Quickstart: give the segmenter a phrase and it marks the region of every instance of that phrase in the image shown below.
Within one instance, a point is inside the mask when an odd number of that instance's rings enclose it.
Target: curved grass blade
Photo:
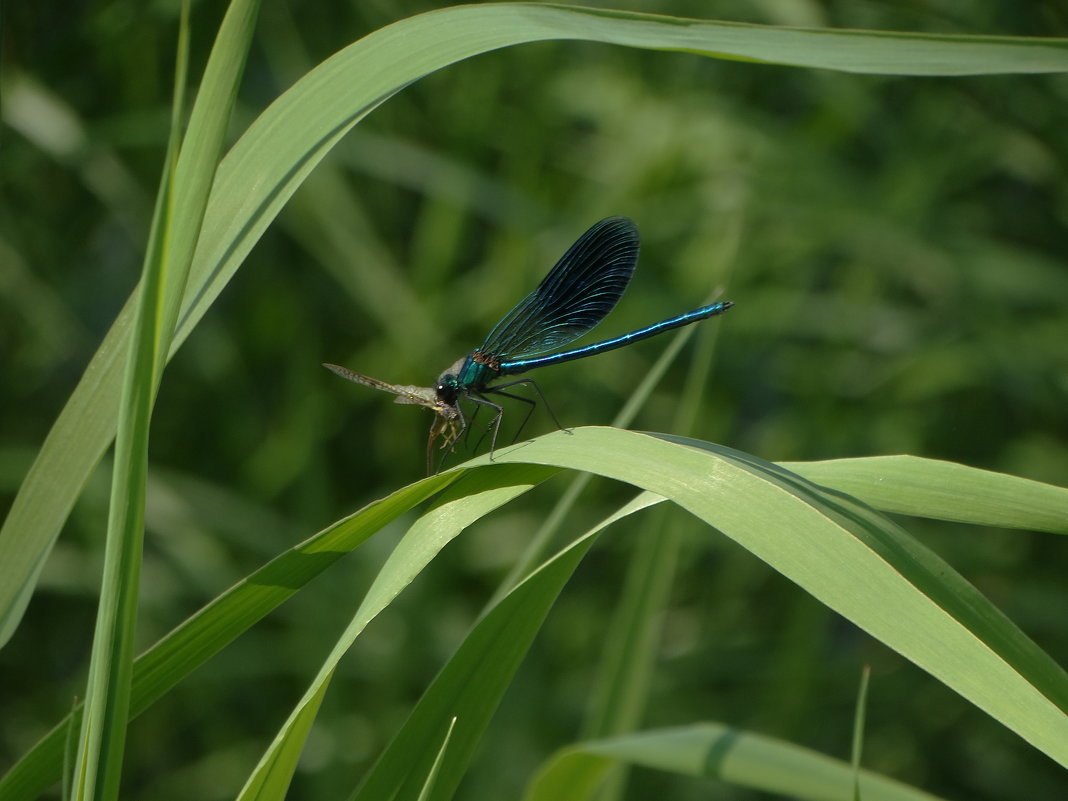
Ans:
[[[560,751],[549,760],[532,782],[523,801],[583,801],[597,797],[595,791],[606,775],[620,762],[697,778],[714,779],[723,783],[805,801],[852,801],[855,775],[851,764],[785,741],[715,723],[700,723],[688,726],[644,731],[629,735],[580,743]],[[861,770],[856,777],[863,801],[940,801],[937,797],[875,773]]]
[[[306,739],[327,689],[332,675],[332,671],[318,687],[316,691],[299,713],[288,720],[276,737],[271,749],[272,759],[259,770],[253,773],[237,797],[237,801],[284,801]]]
[[[892,522],[851,497],[825,489],[768,462],[722,447],[690,440],[683,442],[606,428],[578,428],[569,436],[553,434],[497,451],[495,458],[500,464],[520,461],[585,470],[626,482],[667,497],[733,539],[822,602],[937,678],[1058,762],[1068,767],[1068,674],[950,566]],[[1068,516],[1068,500],[1049,502],[1047,512]]]
[[[207,199],[210,171],[199,193],[188,191],[204,165],[181,160],[179,153],[189,45],[189,3],[183,2],[180,16],[170,130],[165,161],[142,270],[141,286],[129,353],[126,360],[117,429],[102,578],[78,746],[69,785],[72,799],[117,799],[126,737],[144,527],[144,510],[148,441],[152,409],[195,243],[195,228],[187,230],[194,238],[184,244],[172,236],[176,213],[191,212],[198,222]],[[203,100],[193,109],[199,125],[217,128],[216,150],[221,149],[221,135],[229,106],[205,117]],[[219,69],[217,52],[212,67]],[[211,154],[213,165],[218,154]]]
[[[449,723],[449,726],[430,772],[418,797],[417,801],[429,801],[432,792],[436,784],[438,775],[443,764],[457,719],[454,716]]]
[[[870,674],[870,666],[865,665],[862,671],[854,717],[854,727],[850,763],[853,775],[853,784],[852,801],[861,801],[862,797],[861,780],[862,772],[861,763],[865,729],[865,723],[867,708],[867,699]]]
[[[883,511],[980,525],[1068,534],[1068,517],[1063,510],[1068,507],[1068,489],[1020,477],[984,470],[955,463],[907,455],[898,455],[811,462],[782,462],[781,466],[815,482],[849,494]]]

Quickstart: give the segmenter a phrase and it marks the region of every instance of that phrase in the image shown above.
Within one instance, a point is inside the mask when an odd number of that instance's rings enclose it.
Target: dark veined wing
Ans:
[[[573,244],[534,291],[513,308],[495,327],[478,350],[500,361],[524,358],[556,349],[585,334],[600,322],[618,302],[630,280],[637,263],[639,244],[638,229],[633,221],[623,217],[611,217],[596,223]]]

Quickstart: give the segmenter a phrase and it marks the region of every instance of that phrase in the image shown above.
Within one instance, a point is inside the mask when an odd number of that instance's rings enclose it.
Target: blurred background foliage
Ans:
[[[331,360],[392,382],[425,384],[479,340],[592,222],[614,213],[634,217],[643,232],[642,261],[629,293],[597,334],[611,335],[701,304],[714,288],[738,305],[698,333],[716,339],[715,364],[694,434],[779,461],[911,452],[1068,485],[1068,269],[1064,258],[1068,229],[1068,76],[926,79],[847,75],[574,43],[542,43],[496,52],[444,70],[404,90],[358,127],[297,194],[165,374],[154,423],[141,626],[145,646],[256,566],[339,517],[421,476],[428,415],[330,375],[318,365]],[[167,130],[176,22],[175,3],[114,0],[66,7],[61,23],[32,4],[8,4],[3,34],[2,232],[0,242],[0,490],[6,510],[34,453],[138,276]],[[646,722],[653,727],[708,718],[786,738],[846,758],[860,666],[873,665],[865,764],[953,799],[1053,798],[1066,786],[1064,771],[945,688],[823,607],[728,541],[695,528],[679,568]],[[232,797],[330,647],[391,544],[380,536],[323,576],[132,725],[124,798],[209,799]],[[464,535],[370,628],[335,679],[296,778],[294,797],[338,797],[377,754],[535,530],[564,482],[559,478]],[[594,680],[606,618],[615,607],[634,537],[655,536],[666,519],[655,515],[619,527],[590,556],[563,597],[508,695],[461,797],[513,798],[540,760],[578,734]],[[82,695],[102,550],[109,467],[92,478],[51,558],[19,633],[0,654],[0,770],[4,770]],[[918,2],[675,2],[615,3],[615,7],[761,23],[1068,37],[1068,8],[1054,4]],[[912,521],[905,522],[1065,664],[1065,545],[1049,536]],[[235,134],[315,62],[376,28],[435,6],[425,2],[265,3],[233,129]],[[656,340],[537,376],[565,425],[606,424],[666,342]],[[633,427],[668,431],[690,365],[682,358]],[[709,788],[638,770],[629,797],[706,798]],[[631,490],[594,481],[566,534],[593,523]],[[203,65],[224,5],[195,3],[193,65]],[[725,788],[715,798],[748,799],[756,794]],[[531,433],[553,427],[540,412]]]

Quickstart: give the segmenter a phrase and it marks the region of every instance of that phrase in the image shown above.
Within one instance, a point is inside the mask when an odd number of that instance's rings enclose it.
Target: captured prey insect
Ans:
[[[428,475],[433,472],[433,445],[440,435],[443,439],[441,448],[448,448],[455,444],[462,432],[461,425],[464,421],[458,405],[446,403],[437,397],[437,391],[433,388],[408,385],[394,385],[357,373],[339,365],[326,363],[322,365],[345,379],[397,395],[393,402],[400,404],[420,405],[435,411],[435,418],[429,433],[427,445],[427,467]]]
[[[610,217],[595,224],[574,243],[533,292],[511,310],[478,347],[444,371],[433,388],[389,384],[328,363],[324,366],[346,379],[395,394],[395,403],[421,405],[436,412],[428,441],[428,472],[432,471],[433,443],[441,436],[441,448],[449,450],[468,429],[470,421],[460,408],[461,399],[495,411],[486,433],[492,430],[490,453],[492,457],[504,409],[487,395],[508,397],[531,405],[519,431],[532,414],[536,401],[504,391],[519,384],[530,384],[544,403],[541,390],[531,377],[490,385],[492,381],[542,367],[598,354],[723,313],[734,304],[728,301],[710,304],[607,340],[567,350],[550,353],[589,332],[614,308],[630,281],[638,260],[639,236],[635,222],[623,217]]]

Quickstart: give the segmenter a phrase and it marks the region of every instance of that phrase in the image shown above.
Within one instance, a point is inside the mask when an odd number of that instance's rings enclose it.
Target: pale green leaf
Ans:
[[[848,496],[826,490],[775,465],[730,449],[689,440],[679,442],[615,429],[583,427],[568,435],[559,432],[496,452],[497,462],[525,461],[588,471],[630,483],[668,498],[733,539],[827,605],[940,680],[1061,764],[1068,765],[1068,674],[950,566],[892,522]],[[1049,498],[1045,510],[1068,515],[1068,505]]]
[[[907,455],[844,459],[818,462],[783,462],[781,466],[822,485],[845,492],[882,511],[990,526],[1068,534],[1068,488],[1054,486],[1023,478],[979,469],[959,464]]]
[[[576,744],[554,755],[535,778],[524,797],[524,801],[584,801],[595,798],[594,789],[613,766],[622,763],[759,790],[780,797],[810,801],[852,801],[855,775],[851,764],[781,740],[731,728],[717,723],[702,723],[682,727],[647,731],[624,736]],[[859,774],[859,785],[864,801],[936,801],[936,797],[863,769]]]

